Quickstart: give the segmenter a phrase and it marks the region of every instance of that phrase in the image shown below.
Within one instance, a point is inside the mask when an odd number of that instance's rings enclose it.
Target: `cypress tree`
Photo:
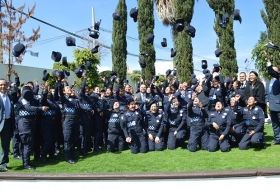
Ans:
[[[220,64],[223,68],[222,73],[223,76],[235,76],[238,71],[238,69],[236,57],[236,51],[234,45],[234,41],[233,20],[232,16],[234,12],[235,6],[235,1],[233,0],[207,0],[207,1],[209,5],[213,10],[215,14],[215,21],[214,29],[218,37],[216,48],[220,48],[223,52],[221,56],[220,54],[219,60],[220,58]],[[229,16],[229,21],[227,24],[226,28],[222,28],[219,24],[219,14],[228,14]]]
[[[267,28],[268,39],[272,41],[273,43],[279,47],[280,45],[280,15],[279,17],[280,9],[280,5],[279,0],[263,0],[265,10],[262,9],[261,11],[261,15],[265,24]],[[269,50],[269,53],[272,58],[274,57],[273,61],[273,65],[278,66],[280,66],[279,52],[273,50]]]
[[[193,50],[191,37],[184,31],[180,32],[177,32],[175,28],[173,26],[173,38],[175,46],[176,55],[173,60],[179,76],[179,79],[181,82],[186,81],[190,82],[190,76],[193,72]],[[176,0],[174,1],[175,13],[175,17],[176,19],[180,18],[184,19],[184,23],[185,27],[189,26],[191,22],[193,16],[195,0]]]
[[[113,18],[113,26],[112,39],[113,43],[111,46],[112,55],[113,71],[115,71],[120,79],[121,83],[124,79],[126,79],[127,66],[126,62],[127,56],[127,43],[126,39],[127,27],[127,10],[126,1],[124,0],[119,0],[117,7],[118,13],[119,11],[120,19],[118,20],[114,20]]]
[[[153,10],[154,12],[153,4],[153,0],[139,0],[138,3],[138,15],[137,19],[138,25],[138,37],[140,41],[139,48],[140,53],[148,53],[149,55],[150,56],[144,58],[143,56],[140,56],[139,60],[145,59],[146,61],[146,68],[142,69],[142,76],[143,80],[148,80],[152,79],[152,76],[155,75],[155,64],[154,66],[156,54],[153,43],[147,43],[146,39],[147,39],[148,34],[153,33],[154,27],[154,15]]]

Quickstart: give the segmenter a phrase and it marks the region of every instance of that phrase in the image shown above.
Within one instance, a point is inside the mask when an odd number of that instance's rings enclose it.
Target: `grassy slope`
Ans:
[[[91,152],[87,158],[80,157],[78,161],[75,165],[71,165],[65,162],[62,154],[61,161],[51,161],[48,165],[44,165],[39,162],[33,162],[37,167],[36,172],[65,173],[79,173],[112,172],[163,172],[186,171],[226,170],[248,169],[263,168],[275,168],[280,167],[279,159],[280,145],[270,146],[270,144],[273,140],[273,132],[270,125],[265,127],[267,148],[268,149],[262,150],[252,148],[243,152],[234,147],[230,152],[224,153],[219,151],[212,153],[205,151],[199,151],[192,153],[185,149],[178,148],[175,150],[166,150],[159,152],[149,152],[145,154],[139,154],[135,155],[131,154],[129,150],[124,151],[120,153],[108,153],[104,152],[100,154],[92,153]],[[20,169],[22,161],[16,160],[11,156],[9,166],[12,170],[17,172],[21,171],[26,172],[28,171]]]

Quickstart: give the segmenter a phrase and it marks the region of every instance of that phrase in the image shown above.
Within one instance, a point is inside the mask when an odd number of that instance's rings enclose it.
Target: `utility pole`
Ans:
[[[92,7],[92,28],[94,28],[95,22],[95,18],[94,7]],[[95,45],[95,40],[93,37],[93,47],[95,47],[96,43]]]
[[[3,52],[2,45],[3,43],[1,38],[0,41],[0,64],[3,64]],[[0,37],[2,37],[2,17],[0,17]],[[0,14],[2,10],[1,11],[2,5],[3,5],[2,0],[0,2]]]

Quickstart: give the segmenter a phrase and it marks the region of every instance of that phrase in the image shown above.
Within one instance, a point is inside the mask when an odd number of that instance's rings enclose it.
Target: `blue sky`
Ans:
[[[118,0],[36,0],[13,0],[14,7],[18,7],[26,2],[26,7],[25,11],[36,2],[36,7],[34,17],[45,21],[71,32],[74,32],[86,29],[92,25],[92,15],[91,10],[94,6],[96,22],[102,18],[101,27],[108,30],[112,31],[112,14],[117,6]],[[238,21],[234,21],[235,46],[237,53],[237,59],[239,67],[239,71],[245,71],[246,66],[244,62],[247,57],[251,61],[251,51],[257,42],[260,36],[260,32],[266,29],[265,25],[260,15],[260,10],[264,8],[262,0],[236,0],[236,8],[240,9],[242,20],[241,25]],[[74,47],[67,47],[65,42],[66,34],[56,29],[32,19],[29,19],[23,28],[27,36],[31,33],[32,29],[36,29],[39,25],[41,28],[40,32],[41,37],[33,46],[30,50],[34,52],[39,52],[39,57],[33,57],[27,52],[21,65],[51,69],[53,64],[51,57],[51,51],[57,51],[61,52],[63,56],[67,56],[68,61],[73,61],[73,53]],[[214,21],[214,13],[205,0],[201,0],[195,4],[194,16],[191,23],[196,29],[196,37],[192,38],[193,50],[193,57],[195,69],[201,70],[201,60],[206,59],[211,68],[212,65],[219,62],[219,59],[215,57],[216,44],[217,36],[213,29]],[[170,55],[170,50],[173,46],[170,27],[163,26],[157,17],[156,11],[154,11],[155,16],[154,43],[159,45],[163,37],[167,37],[168,46],[165,48],[155,48],[156,52],[156,58],[160,59],[171,60]],[[137,25],[128,15],[128,27],[127,36],[138,38]],[[111,70],[112,66],[111,52],[108,50],[108,54],[102,58],[100,70]],[[157,73],[164,73],[167,69],[172,68],[172,61],[167,62],[157,61],[155,64]],[[127,63],[130,70],[141,70],[137,59],[139,58],[127,55]],[[128,44],[127,49],[130,53],[139,54],[139,41],[135,41],[127,40]],[[112,44],[111,33],[100,31],[100,35],[99,40],[109,46]],[[126,0],[128,11],[132,8],[137,6],[137,0]],[[54,38],[64,35],[64,37],[47,43],[45,40]],[[82,45],[80,40],[76,37],[76,45]],[[254,69],[254,65],[252,61],[249,69]],[[87,30],[76,34],[87,34]]]

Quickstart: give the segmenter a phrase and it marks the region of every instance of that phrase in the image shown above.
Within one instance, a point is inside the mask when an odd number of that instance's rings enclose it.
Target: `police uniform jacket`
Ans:
[[[246,131],[263,132],[264,126],[264,113],[261,107],[257,106],[253,106],[251,110],[249,107],[244,107],[242,111],[243,117],[243,119],[241,123],[234,125],[235,128],[239,126],[245,127],[248,130]]]
[[[180,106],[183,108],[187,108],[187,104],[191,102],[192,94],[194,92],[193,89],[189,88],[185,90],[185,93],[181,94],[181,91],[183,90],[179,89],[174,93],[175,98],[176,97],[178,97],[179,103],[180,101]]]
[[[225,109],[223,109],[219,112],[218,112],[215,110],[210,112],[206,124],[209,128],[210,132],[215,133],[226,135],[227,135],[231,127],[231,120],[229,116],[228,112],[225,111]],[[220,127],[219,128],[217,131],[213,126],[212,122],[218,123],[216,124]]]
[[[40,102],[40,105],[49,107],[49,109],[45,111],[42,111],[41,113],[43,117],[52,116],[52,117],[56,117],[60,115],[60,109],[59,105],[55,102],[51,94],[51,98],[48,99],[47,97],[48,91],[46,90],[43,91],[43,96]]]
[[[90,99],[92,100],[94,107],[96,107],[98,113],[103,112],[103,102],[99,94],[93,93],[90,95]]]
[[[235,125],[239,123],[243,120],[243,116],[242,111],[243,109],[240,105],[239,107],[237,101],[234,106],[235,107],[228,106],[224,108],[224,109],[228,114],[231,120],[231,126]]]
[[[209,118],[208,117],[207,111],[203,108],[202,110],[201,108],[197,106],[193,106],[193,102],[190,102],[189,106],[188,104],[188,115],[187,120],[188,126],[200,126],[204,127],[205,125],[205,118]]]
[[[182,109],[171,108],[168,110],[168,114],[167,121],[169,124],[170,128],[176,128],[176,130],[177,132],[181,130],[186,122],[186,114],[184,110]]]
[[[145,120],[145,124],[147,127],[147,133],[150,134],[153,132],[154,134],[155,132],[157,137],[161,137],[163,129],[166,124],[165,118],[164,116],[164,112],[162,111],[158,111],[155,113],[153,113],[149,111],[146,112]]]
[[[82,112],[84,112],[88,113],[92,112],[93,108],[93,103],[89,96],[85,94],[86,78],[83,78],[81,89],[81,91],[78,98],[80,107]]]
[[[123,133],[123,131],[120,124],[121,115],[124,114],[119,110],[115,110],[109,109],[111,110],[106,110],[104,113],[104,115],[108,121],[108,132],[109,134],[122,135]]]
[[[124,132],[125,138],[130,137],[130,135],[128,134],[134,133],[139,134],[143,134],[143,129],[145,129],[144,123],[143,116],[139,110],[132,111],[128,110],[128,111],[124,113],[121,117],[121,126]]]
[[[40,103],[36,102],[37,101],[33,99],[32,101],[28,101],[22,97],[20,97],[19,100],[19,116],[22,117],[32,117],[36,118],[36,117],[41,110],[42,110],[42,106],[35,106],[39,104]]]

